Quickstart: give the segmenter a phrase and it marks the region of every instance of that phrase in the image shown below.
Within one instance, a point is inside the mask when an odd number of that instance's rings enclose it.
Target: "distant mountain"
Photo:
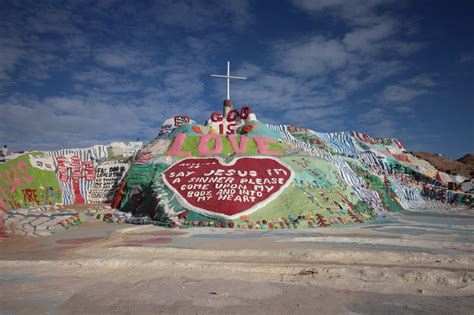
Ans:
[[[466,164],[472,167],[474,167],[474,154],[466,154],[466,155],[456,160],[462,163]]]
[[[412,152],[410,153],[424,160],[425,160],[431,164],[440,171],[450,174],[456,174],[461,175],[468,178],[474,178],[474,154],[468,154],[457,160],[452,160],[434,153],[422,152]]]

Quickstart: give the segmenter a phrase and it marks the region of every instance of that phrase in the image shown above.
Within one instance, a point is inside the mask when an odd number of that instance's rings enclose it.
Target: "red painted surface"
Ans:
[[[39,204],[40,202],[40,200],[38,200],[37,191],[37,189],[22,189],[24,201],[26,203],[34,203]]]
[[[366,143],[374,144],[376,143],[374,139],[371,137],[365,134],[359,133],[360,132],[355,132],[355,136],[361,141],[368,142]]]
[[[86,202],[81,194],[79,186],[79,182],[77,180],[73,180],[74,201],[74,204],[83,204]]]
[[[409,156],[404,156],[406,155],[392,153],[392,156],[399,161],[410,163],[411,162],[409,158],[407,157]]]
[[[4,224],[4,220],[1,216],[0,219],[0,238],[10,238],[10,235],[6,232],[6,228]]]
[[[111,204],[111,206],[113,209],[117,209],[119,208],[124,194],[123,190],[125,186],[126,183],[124,179],[120,184],[118,188],[114,194],[114,198]]]
[[[163,172],[164,182],[185,200],[187,204],[195,210],[227,216],[237,215],[265,202],[268,198],[279,193],[282,188],[287,184],[291,177],[291,171],[275,159],[269,158],[259,158],[245,157],[233,161],[233,165],[224,165],[216,158],[193,158],[181,160]]]
[[[405,150],[403,143],[397,140],[393,140],[399,149]]]

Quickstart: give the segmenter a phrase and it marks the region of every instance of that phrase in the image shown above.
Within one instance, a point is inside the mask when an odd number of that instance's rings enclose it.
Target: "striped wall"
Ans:
[[[107,147],[103,145],[97,145],[93,147],[85,149],[68,149],[53,151],[46,151],[45,155],[52,157],[55,164],[55,169],[58,170],[58,158],[76,156],[78,156],[81,162],[88,162],[92,163],[95,169],[98,165],[100,161],[108,156]],[[74,204],[75,202],[73,183],[72,179],[66,180],[68,181],[61,180],[59,172],[57,170],[56,173],[63,196],[63,203],[67,205]],[[85,203],[89,203],[88,196],[88,190],[93,186],[94,182],[93,180],[87,180],[84,176],[78,180],[78,184],[81,196],[85,199]],[[68,177],[71,177],[71,171],[68,169]]]

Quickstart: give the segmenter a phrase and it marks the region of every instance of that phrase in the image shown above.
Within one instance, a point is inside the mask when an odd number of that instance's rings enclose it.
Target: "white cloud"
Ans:
[[[185,110],[177,104],[152,101],[152,94],[149,99],[141,101],[121,98],[73,95],[66,97],[49,97],[41,100],[22,95],[16,95],[0,102],[2,117],[0,121],[0,142],[9,144],[12,150],[64,148],[65,147],[75,147],[100,143],[107,143],[114,140],[128,140],[137,138],[150,139],[155,137],[163,120],[168,117],[180,114],[198,115],[199,108],[205,109],[207,105],[202,103],[189,110]]]
[[[126,45],[118,45],[111,47],[97,50],[94,55],[95,60],[100,64],[108,67],[117,68],[125,68],[129,69],[133,66],[146,63],[148,61],[144,53],[131,49],[123,47]]]
[[[322,121],[334,120],[333,127],[337,126],[336,121],[341,122],[350,109],[359,110],[358,101],[353,95],[379,84],[386,86],[383,92],[365,98],[368,104],[373,104],[378,101],[397,103],[397,107],[402,107],[399,103],[406,103],[421,95],[429,93],[431,88],[436,84],[430,75],[421,75],[396,83],[391,79],[410,69],[409,63],[404,59],[424,47],[423,43],[410,39],[414,26],[410,21],[402,21],[389,9],[395,5],[394,1],[376,0],[361,1],[327,0],[318,1],[304,0],[292,0],[293,4],[302,11],[318,18],[332,16],[336,22],[342,22],[347,30],[344,34],[329,34],[321,35],[318,30],[296,39],[281,40],[273,43],[270,55],[273,55],[273,69],[278,76],[280,71],[294,80],[287,80],[284,87],[276,80],[271,80],[272,86],[264,85],[263,79],[257,79],[261,98],[272,99],[271,104],[281,104],[280,100],[287,101],[284,112],[286,118],[290,118],[290,114],[286,114],[288,109],[302,114],[296,119],[304,125],[317,124]],[[383,109],[379,111],[370,110],[360,114],[359,127],[364,119],[368,124],[372,117],[376,123],[371,122],[373,131],[391,133],[396,130],[394,121],[386,117],[382,117]],[[412,113],[405,106],[397,112]],[[318,113],[322,119],[316,118],[314,113]],[[277,95],[278,99],[272,96]]]
[[[407,79],[403,81],[403,84],[421,87],[433,87],[437,85],[437,84],[433,79],[433,75],[427,74],[421,74],[408,79]]]
[[[402,103],[406,103],[411,101],[417,97],[426,94],[431,93],[431,89],[438,84],[432,79],[435,74],[421,74],[416,76],[403,80],[396,84],[392,84],[385,87],[383,91],[378,95],[378,98],[383,101],[389,102]],[[406,109],[399,109],[400,112],[407,111]]]
[[[275,56],[275,68],[291,74],[302,76],[311,76],[323,74],[343,67],[347,62],[350,57],[349,53],[345,49],[341,42],[335,39],[327,39],[319,35],[297,40],[283,41],[275,44],[273,48]]]
[[[366,133],[373,136],[382,137],[395,137],[400,134],[399,130],[399,126],[395,123],[393,115],[387,113],[385,109],[381,108],[373,108],[359,115],[356,118],[357,125],[360,127],[359,131]]]
[[[383,91],[380,96],[380,100],[391,102],[408,102],[421,95],[427,94],[428,90],[424,89],[420,89],[412,88],[396,85],[388,85]]]
[[[353,0],[349,1],[343,0],[321,0],[317,1],[311,0],[291,0],[292,3],[298,8],[308,13],[318,15],[323,13],[332,15],[348,23],[355,25],[368,25],[373,23],[379,21],[380,17],[377,10],[387,4],[394,2],[393,0]]]
[[[378,53],[380,49],[380,42],[392,36],[398,32],[398,24],[392,19],[388,19],[380,23],[374,25],[356,28],[350,32],[345,35],[342,41],[346,47],[348,51],[355,51],[365,53]]]

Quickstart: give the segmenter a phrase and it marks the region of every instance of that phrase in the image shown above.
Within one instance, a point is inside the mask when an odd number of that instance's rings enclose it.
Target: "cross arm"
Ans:
[[[219,77],[231,79],[241,79],[246,80],[246,77],[234,76],[218,75],[211,74],[211,76],[215,77]]]

